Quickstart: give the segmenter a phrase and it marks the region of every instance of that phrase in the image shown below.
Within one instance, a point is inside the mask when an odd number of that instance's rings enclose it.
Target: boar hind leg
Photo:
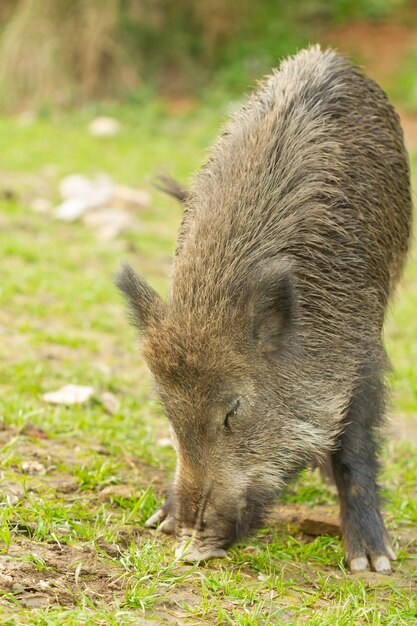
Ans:
[[[390,544],[380,511],[380,504],[376,480],[378,467],[376,456],[377,448],[377,430],[383,418],[384,404],[384,390],[382,370],[379,364],[373,364],[363,369],[360,381],[351,403],[345,422],[345,427],[340,439],[338,448],[332,455],[332,467],[339,494],[342,526],[348,565],[353,573],[370,569],[379,572],[389,573],[391,569],[390,561],[396,558]]]
[[[173,499],[171,494],[169,493],[164,504],[150,517],[149,517],[145,523],[145,527],[152,528],[158,528],[158,530],[167,534],[175,534],[175,519],[173,511]]]

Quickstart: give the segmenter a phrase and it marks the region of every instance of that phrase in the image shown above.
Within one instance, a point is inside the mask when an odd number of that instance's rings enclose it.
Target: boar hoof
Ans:
[[[392,571],[390,561],[388,557],[384,555],[380,555],[372,559],[372,568],[375,572],[382,573],[391,573]]]
[[[169,508],[165,505],[159,509],[145,522],[144,526],[148,528],[157,528],[158,530],[167,534],[175,534],[175,519],[169,512]]]
[[[156,528],[160,522],[164,520],[165,519],[167,515],[166,511],[162,508],[160,508],[152,515],[147,519],[144,525],[145,527],[150,528]]]
[[[371,570],[378,573],[388,574],[392,572],[390,560],[396,560],[396,556],[391,547],[386,546],[387,554],[374,555],[369,558],[365,556],[361,556],[353,558],[349,561],[350,570],[352,574],[363,572]]]
[[[175,534],[175,518],[172,516],[167,516],[160,524],[158,528],[157,529],[158,532],[163,532],[163,533],[172,535]]]
[[[187,543],[176,548],[175,553],[175,557],[187,562],[191,563],[208,560],[214,558],[223,558],[227,556],[226,550],[219,548],[205,548],[201,549],[197,546],[192,544],[190,545]]]
[[[351,573],[355,573],[362,572],[366,571],[370,569],[369,564],[367,557],[363,556],[365,557],[358,557],[351,559],[349,564]]]

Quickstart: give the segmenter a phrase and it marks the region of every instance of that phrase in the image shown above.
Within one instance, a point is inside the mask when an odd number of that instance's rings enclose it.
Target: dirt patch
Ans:
[[[7,554],[0,556],[0,587],[7,593],[13,593],[16,600],[22,607],[37,608],[57,604],[64,606],[75,605],[81,592],[95,602],[102,601],[111,604],[117,596],[118,578],[120,570],[107,563],[99,561],[95,548],[87,546],[77,546],[54,542],[50,544],[36,542],[21,537],[10,548]]]

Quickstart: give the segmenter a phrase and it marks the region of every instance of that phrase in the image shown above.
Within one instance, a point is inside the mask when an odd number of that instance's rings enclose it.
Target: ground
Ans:
[[[173,560],[173,540],[143,527],[143,522],[162,499],[174,466],[174,453],[167,443],[167,424],[152,393],[150,378],[141,360],[136,335],[127,323],[124,306],[111,281],[119,262],[127,258],[163,293],[166,287],[174,238],[181,216],[180,206],[152,190],[148,180],[157,171],[167,171],[185,181],[204,159],[204,150],[216,133],[231,104],[217,101],[209,103],[146,101],[128,105],[93,105],[75,113],[48,113],[0,119],[0,213],[2,273],[0,319],[1,397],[0,420],[1,487],[0,530],[0,622],[6,624],[209,624],[412,625],[417,621],[417,372],[415,365],[417,354],[417,260],[414,252],[390,312],[385,339],[394,368],[390,378],[392,393],[381,477],[385,516],[398,557],[392,577],[373,574],[353,576],[346,572],[338,526],[336,493],[316,472],[303,475],[287,492],[272,514],[267,528],[230,551],[229,559],[191,568]],[[133,210],[130,229],[116,237],[105,238],[82,222],[67,223],[54,219],[52,209],[37,199],[58,203],[58,185],[63,176],[77,171],[89,175],[105,171],[119,184],[144,187],[151,193],[151,205]],[[96,390],[88,403],[78,406],[50,405],[41,396],[68,383],[91,385]],[[121,134],[109,139],[92,138],[87,131],[89,121],[102,112],[110,113],[122,122]],[[407,132],[412,164],[416,172],[415,139]],[[105,391],[117,399],[111,407],[103,400]]]

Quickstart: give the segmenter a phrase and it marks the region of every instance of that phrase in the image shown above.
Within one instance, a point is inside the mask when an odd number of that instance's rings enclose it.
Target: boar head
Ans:
[[[169,303],[165,304],[154,290],[128,266],[123,266],[116,283],[128,300],[133,321],[143,338],[144,357],[153,374],[157,390],[171,424],[177,456],[177,465],[173,488],[173,510],[180,551],[186,549],[187,560],[197,560],[223,555],[232,543],[260,525],[273,498],[292,477],[316,458],[323,434],[305,418],[305,407],[297,385],[303,351],[297,331],[297,291],[291,266],[285,259],[276,258],[251,272],[245,286],[238,289],[177,299],[174,284]]]

